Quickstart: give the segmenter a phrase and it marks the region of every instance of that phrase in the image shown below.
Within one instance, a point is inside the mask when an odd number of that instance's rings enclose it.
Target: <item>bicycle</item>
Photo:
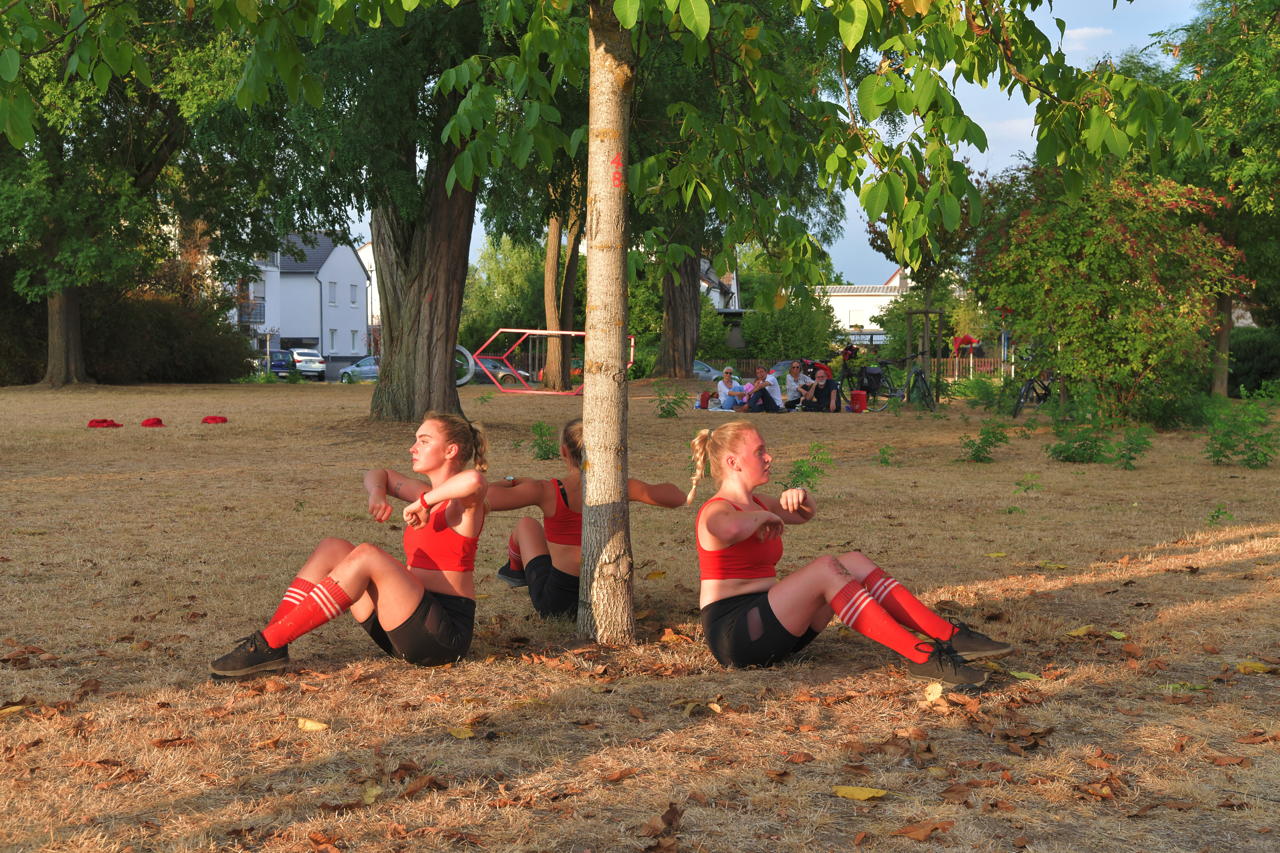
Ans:
[[[902,402],[917,402],[925,406],[931,412],[936,410],[937,400],[926,375],[918,363],[914,364],[900,388],[893,379],[889,367],[902,367],[918,358],[920,354],[915,354],[901,359],[877,361],[878,368],[863,368],[863,389],[867,394],[867,410],[873,412],[883,411],[894,398]]]
[[[1019,389],[1018,395],[1014,404],[1012,416],[1016,419],[1028,404],[1037,408],[1049,400],[1055,378],[1051,372],[1036,373],[1026,380]]]

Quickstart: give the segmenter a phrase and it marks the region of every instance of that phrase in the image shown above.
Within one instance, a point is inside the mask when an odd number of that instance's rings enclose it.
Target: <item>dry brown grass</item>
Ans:
[[[862,547],[929,601],[1019,646],[1006,667],[1043,676],[1027,682],[999,672],[982,698],[926,701],[926,684],[906,679],[889,652],[830,628],[800,661],[763,672],[721,670],[698,639],[691,511],[632,510],[643,645],[610,650],[577,642],[569,625],[534,619],[527,597],[495,580],[512,514],[492,516],[480,547],[478,635],[469,659],[448,669],[418,669],[382,658],[349,619],[328,626],[293,646],[294,672],[239,685],[208,682],[206,663],[269,615],[292,571],[322,534],[397,546],[398,533],[367,521],[359,474],[370,465],[404,467],[411,429],[366,419],[370,386],[80,388],[63,393],[0,388],[0,570],[6,602],[0,626],[0,702],[29,706],[0,716],[0,847],[25,850],[362,849],[830,851],[862,842],[877,849],[1080,850],[1275,850],[1280,842],[1280,761],[1277,674],[1236,672],[1236,663],[1280,658],[1280,529],[1275,472],[1211,467],[1195,434],[1160,435],[1136,472],[1048,461],[1043,432],[999,449],[992,465],[961,463],[958,436],[979,426],[959,404],[940,419],[907,414],[759,416],[781,472],[816,439],[829,445],[837,461],[818,489],[820,518],[788,535],[784,567],[834,548]],[[578,412],[578,398],[517,398],[463,388],[464,405],[491,430],[495,473],[552,474],[556,463],[530,461],[531,422],[559,423]],[[632,472],[647,479],[687,481],[686,442],[696,428],[725,416],[698,412],[659,421],[644,384],[634,386],[630,425]],[[862,802],[833,797],[834,784],[886,788],[883,798]],[[928,821],[944,822],[924,845],[893,832]],[[126,423],[121,430],[85,430],[94,416]],[[673,827],[656,833],[670,802],[682,813]],[[877,465],[877,449],[890,445],[901,466]],[[1207,523],[1219,503],[1235,516],[1225,525]],[[328,723],[325,731],[300,731],[299,716]],[[1041,488],[1017,493],[1015,483],[1033,473]],[[163,417],[167,429],[138,428],[146,416]],[[206,413],[230,417],[221,427],[199,424]]]

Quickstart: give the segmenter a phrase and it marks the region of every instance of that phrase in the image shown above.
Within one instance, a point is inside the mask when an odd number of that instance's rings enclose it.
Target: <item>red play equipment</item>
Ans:
[[[560,395],[581,395],[582,385],[568,391],[534,389],[511,361],[512,354],[529,339],[547,338],[553,336],[585,339],[585,331],[556,331],[529,329],[499,328],[473,353],[476,369],[482,372],[497,389],[505,393]],[[521,387],[508,387],[501,383],[485,363],[485,359],[494,359],[502,364]],[[496,347],[491,352],[487,349],[502,335],[515,335],[514,341],[502,351]],[[635,337],[628,334],[629,346],[627,368],[634,364],[635,346]],[[530,371],[531,375],[540,377],[543,365],[538,365],[538,371]]]

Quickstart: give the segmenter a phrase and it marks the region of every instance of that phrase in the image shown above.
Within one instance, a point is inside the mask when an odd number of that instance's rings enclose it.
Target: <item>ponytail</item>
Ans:
[[[708,468],[713,479],[720,481],[723,475],[722,462],[724,455],[738,445],[741,436],[748,432],[757,432],[756,427],[749,421],[739,420],[723,424],[714,430],[704,429],[699,431],[691,442],[693,465],[694,469],[691,479],[691,488],[686,497],[686,505],[692,503],[697,487],[703,476],[704,469]]]

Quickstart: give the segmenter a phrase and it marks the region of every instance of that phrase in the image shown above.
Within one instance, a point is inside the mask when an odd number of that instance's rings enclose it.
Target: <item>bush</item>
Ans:
[[[641,379],[649,376],[655,368],[658,357],[658,351],[656,346],[648,346],[637,343],[635,354],[635,359],[628,372],[628,379]]]
[[[1011,414],[1021,382],[1008,378],[1002,378],[998,381],[986,376],[977,376],[967,379],[959,379],[950,384],[952,396],[964,398],[968,406],[976,408],[980,407],[994,413],[1007,415]]]
[[[1238,394],[1241,388],[1249,392],[1257,391],[1266,380],[1280,379],[1280,329],[1270,328],[1240,327],[1232,330],[1230,341],[1231,353],[1228,384],[1231,393]]]
[[[1008,443],[1009,439],[1004,425],[996,421],[988,420],[981,426],[977,440],[965,434],[960,439],[968,461],[985,463],[993,461],[992,452],[995,447]]]
[[[1267,467],[1276,453],[1277,443],[1277,432],[1270,428],[1270,411],[1257,399],[1246,399],[1238,403],[1226,403],[1220,406],[1209,426],[1205,456],[1216,465],[1239,465],[1252,469]]]
[[[674,418],[689,409],[690,395],[674,383],[656,382],[653,387],[655,392],[655,410],[658,418]]]

